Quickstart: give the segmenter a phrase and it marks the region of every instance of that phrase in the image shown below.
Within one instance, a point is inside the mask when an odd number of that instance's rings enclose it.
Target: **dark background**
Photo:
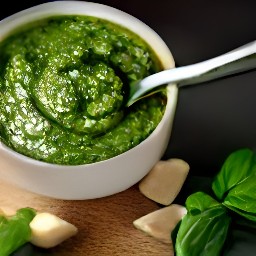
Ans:
[[[217,172],[227,155],[238,148],[245,147],[256,148],[256,120],[255,116],[256,102],[256,71],[237,76],[203,84],[180,89],[176,114],[175,116],[172,135],[164,158],[175,157],[181,157],[190,164],[192,173],[207,176]],[[255,17],[256,1],[244,0],[240,1],[230,0],[221,1],[201,0],[190,1],[186,0],[130,1],[115,1],[95,1],[97,2],[107,4],[125,11],[138,18],[153,28],[166,42],[173,54],[177,66],[181,66],[191,64],[211,58],[240,46],[256,39],[256,21]]]
[[[189,176],[177,200],[183,201],[192,191],[201,190],[209,191],[212,178],[219,170],[227,156],[235,150],[246,147],[256,150],[256,118],[255,114],[256,104],[256,71],[249,72],[198,85],[191,86],[180,89],[172,134],[164,158],[178,157],[188,162],[191,168]],[[181,66],[191,64],[217,56],[256,39],[256,0],[214,0],[159,0],[155,1],[137,0],[104,0],[96,2],[108,5],[124,11],[138,18],[155,30],[163,39],[169,47],[174,57],[177,66]],[[256,235],[255,229],[245,229],[238,225],[233,230],[233,240],[226,255],[238,256],[243,254],[248,256],[256,254]],[[0,14],[1,19],[18,11],[48,1],[20,1],[14,4],[12,0],[5,2],[5,8],[1,7]],[[16,255],[25,255],[21,253]]]
[[[231,77],[198,85],[180,88],[176,113],[174,121],[172,134],[164,158],[177,157],[184,159],[190,164],[193,174],[203,176],[210,176],[217,172],[228,154],[237,149],[244,147],[256,148],[256,120],[255,116],[256,100],[256,72],[253,71]],[[217,56],[256,39],[256,0],[226,0],[222,1],[204,0],[160,0],[156,1],[138,0],[101,0],[96,2],[120,9],[138,18],[151,27],[162,37],[172,52],[177,66],[181,66],[191,64]],[[48,1],[31,1],[27,0],[13,4],[13,0],[5,3],[6,7],[0,9],[0,19],[18,11]]]

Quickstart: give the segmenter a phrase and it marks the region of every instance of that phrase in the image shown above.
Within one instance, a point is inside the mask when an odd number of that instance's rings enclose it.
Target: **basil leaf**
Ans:
[[[182,219],[179,228],[176,240],[175,247],[175,251],[177,256],[214,256],[219,255],[222,250],[223,246],[225,242],[231,220],[231,219],[227,214],[227,209],[222,205],[217,202],[212,198],[207,202],[204,200],[209,200],[209,196],[201,192],[199,192],[194,194],[190,195],[186,202],[187,208],[192,210],[187,213]],[[207,204],[209,208],[206,208]],[[198,205],[195,207],[193,206]]]
[[[230,154],[225,161],[220,171],[216,176],[212,184],[212,188],[215,194],[219,200],[222,200],[227,192],[233,187],[244,180],[251,175],[256,172],[256,159],[255,155],[252,150],[248,149],[249,148],[245,148],[236,151]]]
[[[29,225],[29,224],[32,220],[36,214],[36,213],[33,209],[29,208],[22,208],[17,211],[15,216],[10,217],[0,216],[0,256],[8,256],[17,249],[24,244],[30,240],[31,232]]]
[[[249,177],[241,183],[237,185],[229,191],[228,195],[225,198],[223,204],[224,205],[230,209],[236,212],[240,215],[248,219],[256,222],[256,208],[255,204],[256,200],[256,174],[254,175]]]
[[[188,211],[199,211],[201,212],[212,207],[219,206],[220,204],[210,196],[208,194],[199,191],[193,194],[186,199],[186,207]]]

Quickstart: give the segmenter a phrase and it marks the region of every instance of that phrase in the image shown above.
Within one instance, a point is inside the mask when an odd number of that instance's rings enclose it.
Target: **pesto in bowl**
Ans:
[[[159,93],[139,101],[129,108],[125,108],[128,85],[148,75],[162,70],[161,64],[150,46],[136,34],[121,26],[106,20],[90,16],[76,15],[62,15],[45,19],[41,22],[23,28],[2,41],[0,45],[0,140],[6,145],[19,153],[40,161],[63,165],[79,165],[98,162],[118,155],[136,146],[151,134],[160,122],[164,114],[167,100],[165,92]]]

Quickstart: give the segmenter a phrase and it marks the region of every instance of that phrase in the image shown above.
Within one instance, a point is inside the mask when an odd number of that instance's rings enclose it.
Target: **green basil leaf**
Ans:
[[[245,180],[237,185],[229,191],[228,195],[225,198],[223,204],[224,205],[233,211],[248,219],[256,222],[256,203],[255,205],[256,199],[256,174],[254,175],[249,177]]]
[[[186,203],[192,210],[187,213],[182,219],[179,228],[176,240],[175,247],[175,251],[177,256],[214,256],[219,255],[222,250],[223,246],[225,242],[231,220],[227,213],[227,209],[222,205],[218,203],[213,199],[208,202],[204,201],[209,199],[210,196],[204,195],[201,192],[190,195]],[[202,196],[201,201],[201,207],[200,205],[199,196]],[[204,207],[209,204],[209,209]],[[199,207],[193,207],[199,203]]]
[[[230,154],[225,161],[220,171],[216,176],[212,184],[212,188],[215,194],[219,200],[222,200],[227,192],[233,187],[244,180],[251,175],[256,172],[256,157],[253,151],[247,148],[245,148],[236,151]]]
[[[221,204],[212,198],[212,197],[205,193],[199,191],[189,196],[186,200],[186,207],[188,211],[193,212],[191,211],[196,211],[201,212],[212,207],[218,206]]]
[[[29,224],[32,220],[36,214],[35,210],[34,210],[30,208],[22,208],[18,210],[14,216],[8,218],[4,216],[0,216],[0,256],[8,256],[17,249],[24,244],[30,240],[31,232],[29,225]]]

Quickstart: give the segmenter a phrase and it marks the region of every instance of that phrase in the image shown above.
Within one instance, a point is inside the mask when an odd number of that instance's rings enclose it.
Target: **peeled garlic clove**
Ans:
[[[39,247],[46,248],[50,248],[55,246],[74,235],[78,232],[77,228],[72,224],[64,220],[53,214],[49,213],[38,213],[30,223],[30,226],[32,234],[30,241],[33,244]]]
[[[142,194],[143,194],[150,199],[154,201],[163,205],[170,205],[176,197],[180,191],[184,183],[189,171],[190,167],[186,161],[177,158],[173,158],[165,161],[159,161],[145,177],[141,180],[139,184],[139,188]]]
[[[133,224],[136,228],[140,230],[162,242],[167,243],[172,243],[171,238],[171,233],[178,223],[187,212],[186,208],[180,205],[174,204],[171,205],[166,207],[165,207],[150,213],[134,221]]]

